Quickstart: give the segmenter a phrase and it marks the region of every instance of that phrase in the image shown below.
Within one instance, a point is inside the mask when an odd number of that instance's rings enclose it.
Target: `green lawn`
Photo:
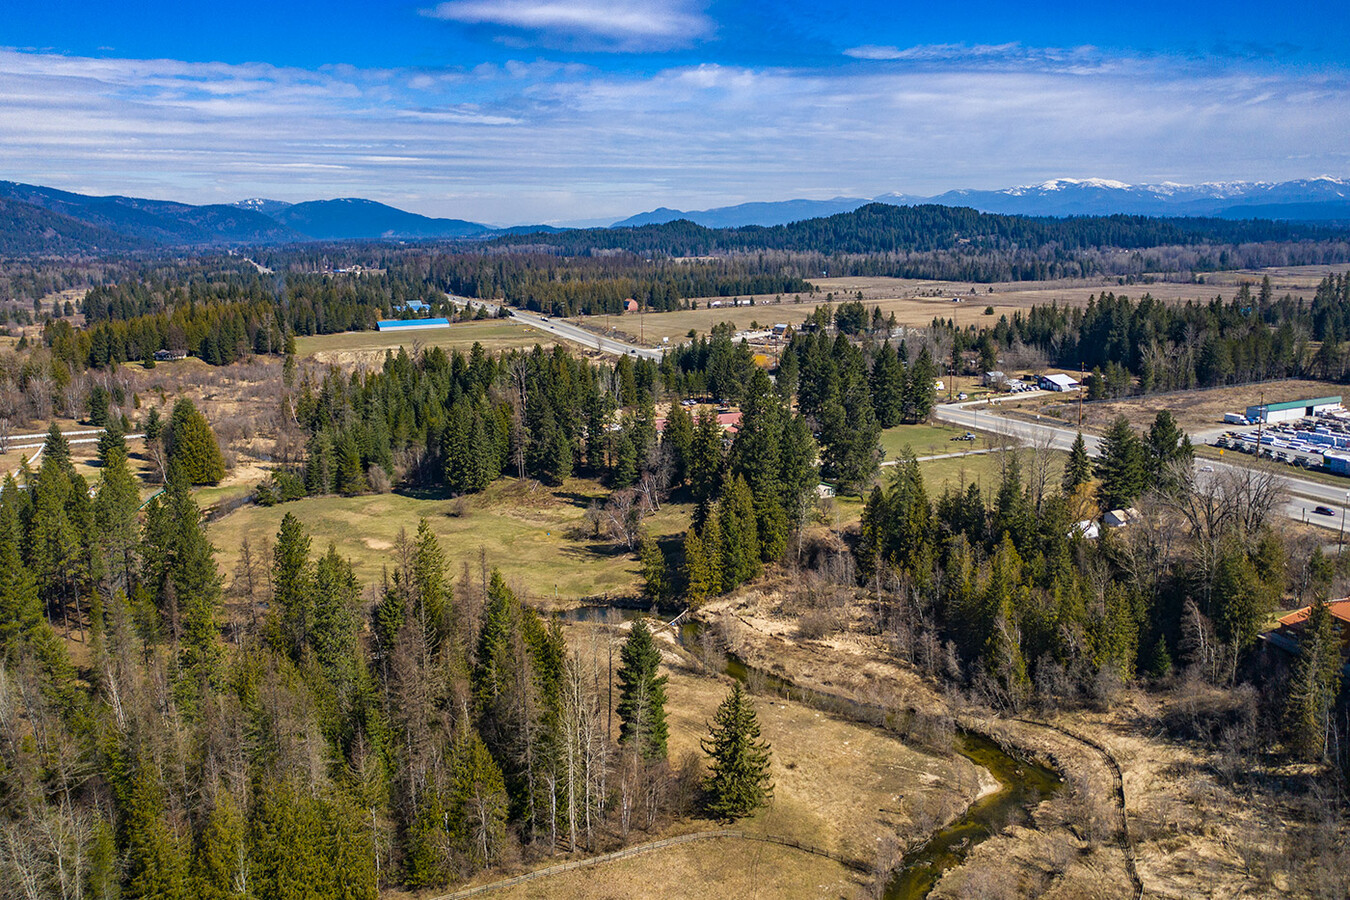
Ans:
[[[969,442],[951,440],[967,433],[965,428],[934,424],[898,425],[882,431],[879,443],[884,455],[883,460],[894,460],[900,457],[906,446],[918,457],[952,453],[986,448],[985,436],[977,432],[976,440]]]
[[[414,346],[469,350],[475,342],[482,343],[487,351],[532,347],[536,343],[548,346],[557,341],[551,336],[522,324],[508,320],[489,319],[451,324],[449,328],[396,332],[368,331],[298,337],[297,342],[298,356],[314,356],[321,362],[345,362],[347,356],[371,357],[380,354],[385,350],[405,347],[411,352]]]
[[[439,538],[454,577],[458,579],[463,561],[477,568],[480,548],[486,551],[488,565],[500,568],[505,576],[538,598],[557,596],[561,599],[635,595],[641,589],[636,555],[615,550],[610,542],[578,533],[591,500],[603,501],[608,492],[593,481],[572,479],[557,490],[503,478],[482,494],[456,500],[437,493],[420,496],[399,493],[353,497],[317,497],[271,507],[244,506],[210,525],[210,538],[218,550],[222,572],[233,574],[241,540],[246,536],[255,549],[274,539],[284,514],[295,514],[309,531],[316,555],[334,543],[341,554],[351,559],[362,584],[378,583],[384,566],[393,564],[395,543],[402,528],[413,536],[421,518],[426,518]],[[668,504],[646,522],[649,531],[666,545],[686,528],[692,507],[686,504]]]

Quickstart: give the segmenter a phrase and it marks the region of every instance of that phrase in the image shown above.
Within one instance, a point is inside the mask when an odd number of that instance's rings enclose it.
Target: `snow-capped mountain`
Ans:
[[[1103,178],[1063,178],[997,190],[957,189],[933,196],[891,193],[872,198],[878,202],[899,205],[933,204],[971,207],[984,212],[1018,215],[1051,216],[1131,214],[1157,216],[1196,216],[1350,222],[1350,180],[1324,176],[1285,182],[1212,182],[1190,185],[1174,183],[1134,184]],[[863,199],[837,198],[825,201],[803,200],[749,203],[698,211],[659,208],[613,223],[617,227],[666,222],[682,218],[710,227],[781,224],[806,218],[848,211],[869,202]]]
[[[1037,184],[987,191],[965,189],[950,191],[924,200],[930,203],[967,206],[993,213],[1050,216],[1128,214],[1163,216],[1194,216],[1333,219],[1350,219],[1350,181],[1329,176],[1277,183],[1263,182],[1217,182],[1188,185],[1167,182],[1155,184],[1132,184],[1100,178],[1059,178]],[[890,195],[876,198],[885,202],[895,202]]]
[[[250,210],[271,216],[291,206],[288,202],[263,198],[252,198],[234,202],[232,205],[238,208]]]

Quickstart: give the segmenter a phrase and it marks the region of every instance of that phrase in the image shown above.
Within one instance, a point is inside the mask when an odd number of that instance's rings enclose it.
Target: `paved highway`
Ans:
[[[513,320],[552,335],[580,345],[615,355],[623,355],[659,361],[662,357],[664,350],[644,347],[601,335],[574,325],[563,319],[548,317],[508,308]],[[498,304],[471,298],[450,295],[449,299],[456,304],[473,307],[483,306],[495,316],[500,308]]]
[[[1036,445],[1048,442],[1052,449],[1068,451],[1076,438],[1077,430],[1043,422],[1014,419],[1000,415],[985,400],[963,403],[938,405],[933,413],[936,419],[961,427],[1004,435],[1025,444]],[[1278,473],[1273,476],[1291,498],[1280,506],[1281,514],[1293,519],[1339,531],[1344,516],[1350,511],[1350,481],[1343,487]],[[1249,467],[1240,464],[1197,458],[1196,465],[1200,472],[1240,471]],[[1090,454],[1096,455],[1100,442],[1099,437],[1085,433],[1084,442]],[[1318,506],[1330,507],[1332,515],[1316,514],[1313,510]]]

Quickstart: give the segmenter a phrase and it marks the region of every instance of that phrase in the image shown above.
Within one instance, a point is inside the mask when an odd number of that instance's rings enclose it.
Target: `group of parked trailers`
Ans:
[[[1258,454],[1258,434],[1260,455],[1303,468],[1321,468],[1340,474],[1350,474],[1350,421],[1337,416],[1321,415],[1292,422],[1278,424],[1256,431],[1228,432],[1214,441],[1215,446],[1254,455]]]

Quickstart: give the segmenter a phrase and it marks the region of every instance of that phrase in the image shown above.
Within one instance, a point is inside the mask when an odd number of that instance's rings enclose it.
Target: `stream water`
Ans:
[[[920,900],[929,894],[945,871],[962,863],[974,847],[1013,822],[1030,823],[1032,809],[1043,800],[1057,793],[1064,785],[1059,775],[1048,767],[1009,754],[993,740],[975,732],[959,730],[954,747],[958,753],[993,775],[1001,787],[971,804],[964,813],[904,856],[889,880],[884,895],[887,900]],[[756,689],[806,704],[864,724],[886,728],[889,714],[881,709],[844,698],[802,688],[781,677],[749,665],[732,654],[725,655],[724,673],[743,682],[753,683]],[[585,607],[559,614],[566,621],[604,622],[617,623],[643,614],[638,610]],[[687,620],[679,628],[678,639],[686,648],[697,648],[701,625]]]

